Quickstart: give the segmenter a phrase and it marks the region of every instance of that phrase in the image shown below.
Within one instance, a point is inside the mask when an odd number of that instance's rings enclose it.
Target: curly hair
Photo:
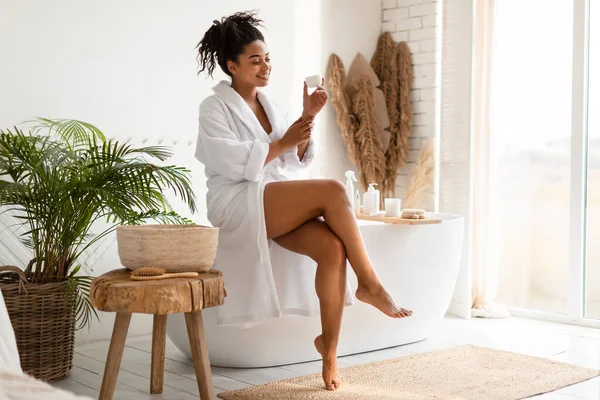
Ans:
[[[257,18],[255,12],[238,12],[227,17],[223,17],[220,21],[214,20],[212,26],[205,32],[204,36],[197,46],[198,50],[198,54],[197,58],[200,66],[199,74],[206,70],[208,74],[211,78],[217,63],[226,75],[232,76],[227,67],[227,61],[229,60],[237,62],[239,55],[243,53],[245,46],[256,40],[264,41],[264,37],[257,27],[261,25],[263,21]]]

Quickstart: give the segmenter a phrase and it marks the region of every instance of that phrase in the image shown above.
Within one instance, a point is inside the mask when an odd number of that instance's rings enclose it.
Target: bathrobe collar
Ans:
[[[265,93],[260,90],[257,91],[258,100],[263,107],[271,125],[272,129],[271,135],[267,134],[254,113],[243,98],[232,88],[230,82],[223,80],[213,87],[213,91],[248,128],[258,136],[264,138],[270,142],[270,138],[277,131],[281,129],[286,129],[275,104],[271,101]]]

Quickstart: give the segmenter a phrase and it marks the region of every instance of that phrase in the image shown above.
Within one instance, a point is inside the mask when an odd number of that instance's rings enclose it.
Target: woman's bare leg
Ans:
[[[345,192],[344,186],[336,180],[302,180],[298,181],[289,181],[273,182],[266,185],[264,195],[265,217],[267,234],[268,238],[276,238],[292,231],[308,221],[322,216],[328,226],[340,239],[344,245],[349,262],[357,276],[358,284],[356,295],[358,299],[374,306],[389,316],[399,318],[410,316],[412,311],[397,307],[393,300],[385,290],[370,261],[366,252],[362,238]]]
[[[289,250],[311,257],[317,264],[315,284],[316,292],[320,301],[320,310],[322,330],[322,334],[316,337],[314,341],[315,346],[323,358],[322,376],[327,390],[336,390],[341,384],[337,368],[337,348],[342,318],[346,285],[346,255],[344,247],[341,241],[322,220],[311,220],[292,231],[274,239],[276,243]]]

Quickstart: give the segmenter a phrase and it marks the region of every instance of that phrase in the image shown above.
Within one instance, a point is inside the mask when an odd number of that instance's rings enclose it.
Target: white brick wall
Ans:
[[[399,169],[396,185],[396,195],[401,198],[405,192],[409,177],[413,169],[423,142],[428,137],[435,136],[436,130],[436,110],[437,82],[436,78],[438,46],[438,15],[439,0],[382,0],[382,32],[389,31],[396,42],[406,41],[411,51],[414,79],[411,95],[413,110],[413,131],[408,143],[409,149],[409,156],[406,165]]]

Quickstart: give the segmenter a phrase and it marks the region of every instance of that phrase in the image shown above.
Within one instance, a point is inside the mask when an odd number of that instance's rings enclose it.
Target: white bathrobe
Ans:
[[[224,305],[217,308],[218,324],[248,327],[266,320],[288,314],[311,316],[319,314],[319,305],[314,286],[316,263],[310,258],[284,249],[266,236],[263,195],[266,183],[294,178],[294,173],[310,164],[314,156],[314,141],[310,140],[302,161],[297,154],[297,148],[292,149],[265,165],[270,142],[282,137],[291,124],[287,117],[263,92],[259,91],[258,98],[268,117],[273,130],[270,134],[266,132],[249,106],[231,86],[229,82],[222,81],[213,88],[215,94],[205,99],[200,106],[199,131],[195,156],[204,165],[207,179],[207,212],[210,223],[220,228],[218,248],[214,268],[223,272],[227,294]],[[353,297],[347,283],[346,305],[353,305]]]

